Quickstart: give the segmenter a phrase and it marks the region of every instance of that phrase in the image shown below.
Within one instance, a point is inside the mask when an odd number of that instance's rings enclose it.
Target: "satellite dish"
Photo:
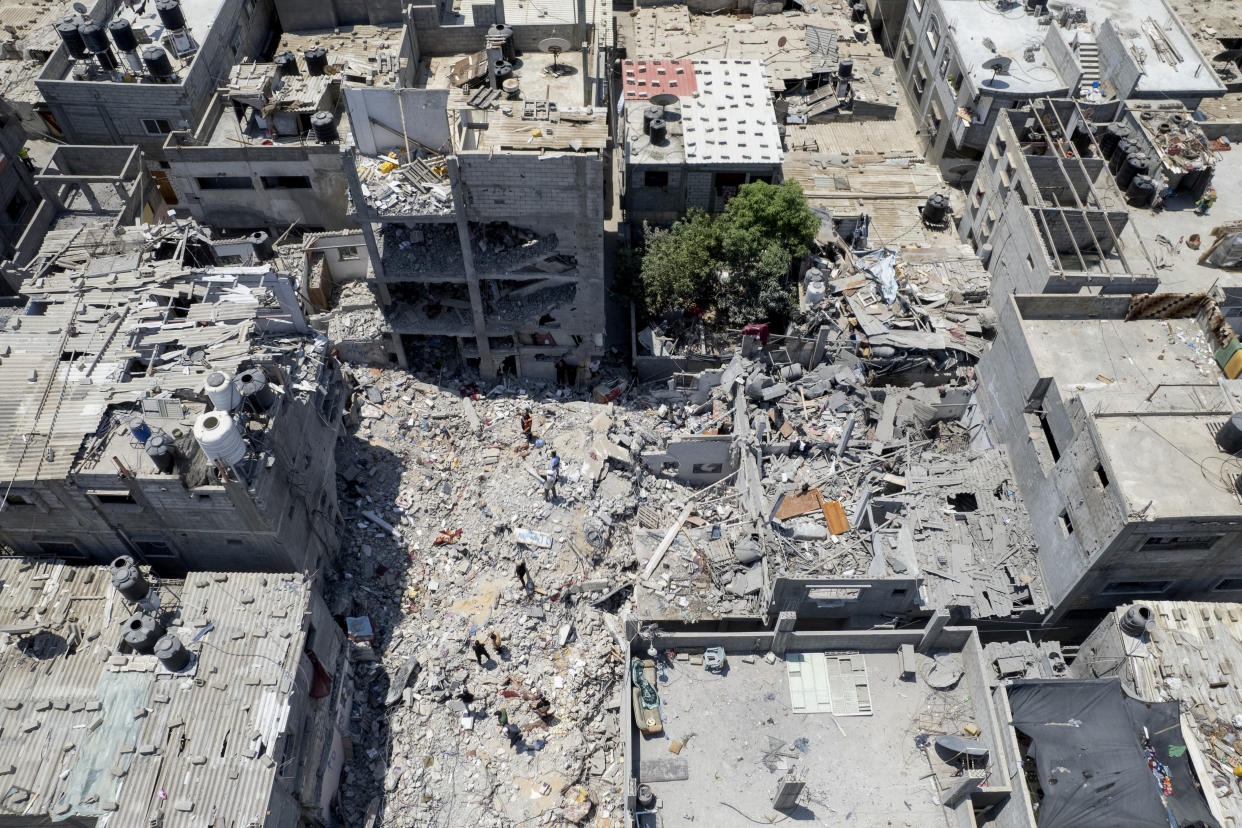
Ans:
[[[561,37],[549,37],[540,41],[538,48],[542,51],[553,55],[553,65],[547,69],[552,74],[559,74],[560,68],[558,61],[559,54],[569,50],[571,45],[569,41]]]
[[[1012,59],[1005,56],[999,56],[986,60],[981,64],[981,68],[992,71],[995,74],[1008,74]]]
[[[79,14],[86,14],[88,11],[87,7],[81,2],[76,2],[72,4],[72,8]]]

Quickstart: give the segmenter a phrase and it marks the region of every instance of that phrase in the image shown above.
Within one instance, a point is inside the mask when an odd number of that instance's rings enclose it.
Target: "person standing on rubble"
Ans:
[[[530,408],[526,408],[521,418],[521,427],[526,440],[529,443],[534,442],[533,427],[533,419]]]
[[[497,658],[501,658],[502,644],[500,636],[493,630],[489,632],[488,637],[491,643]]]
[[[516,564],[515,573],[518,580],[523,589],[528,589],[533,588],[533,578],[530,578],[525,561],[520,561]]]
[[[472,648],[477,659],[477,663],[481,665],[484,664],[487,658],[487,653],[486,646],[481,642],[476,640],[472,642]]]

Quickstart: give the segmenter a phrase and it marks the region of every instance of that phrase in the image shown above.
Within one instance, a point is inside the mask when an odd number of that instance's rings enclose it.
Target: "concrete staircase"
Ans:
[[[1082,69],[1082,74],[1079,91],[1080,95],[1088,93],[1092,90],[1093,83],[1100,80],[1098,46],[1093,42],[1079,39],[1076,48],[1076,54]]]

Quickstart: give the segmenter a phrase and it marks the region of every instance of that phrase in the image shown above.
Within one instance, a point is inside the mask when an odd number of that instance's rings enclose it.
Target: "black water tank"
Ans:
[[[853,61],[850,59],[844,59],[839,62],[838,69],[838,78],[841,80],[846,80],[853,77]]]
[[[498,85],[513,75],[513,66],[511,62],[504,59],[496,61],[494,69],[495,79]]]
[[[666,123],[661,117],[652,121],[650,125],[650,141],[654,144],[658,144],[664,141],[667,133],[667,128]]]
[[[1131,206],[1140,207],[1149,206],[1153,202],[1156,192],[1156,183],[1149,175],[1136,175],[1130,182],[1125,191],[1126,199]]]
[[[932,225],[939,225],[945,222],[949,209],[949,200],[946,195],[937,193],[928,197],[922,209],[922,218],[925,223]]]
[[[1133,153],[1127,156],[1119,171],[1116,179],[1118,187],[1124,191],[1136,176],[1147,173],[1149,166],[1149,159],[1144,153]]]
[[[305,50],[303,54],[307,69],[308,74],[312,76],[318,76],[323,75],[328,64],[326,49],[321,46]]]
[[[1098,137],[1101,150],[1105,159],[1111,159],[1116,147],[1121,140],[1129,138],[1131,134],[1130,128],[1126,124],[1116,123],[1111,123],[1098,132]]]
[[[62,40],[65,44],[71,56],[76,59],[84,59],[89,55],[82,37],[79,31],[77,23],[71,20],[65,20],[58,24],[56,28]]]
[[[652,105],[644,108],[643,113],[643,130],[644,134],[650,135],[651,125],[654,121],[663,119],[664,111],[662,107]]]
[[[161,21],[166,28],[173,31],[181,30],[187,28],[179,0],[156,0],[156,10]]]
[[[150,593],[150,584],[138,567],[135,559],[127,555],[113,560],[111,566],[110,572],[113,585],[127,601],[135,602],[143,600]]]
[[[489,28],[487,33],[489,39],[501,41],[500,47],[504,58],[512,61],[516,56],[516,49],[513,37],[514,32],[512,28],[506,24],[500,23],[496,23]]]
[[[1128,156],[1136,152],[1141,150],[1140,145],[1132,139],[1127,138],[1119,141],[1109,159],[1109,171],[1115,175],[1121,168]]]
[[[173,633],[169,633],[162,636],[154,645],[154,653],[166,669],[173,672],[177,672],[183,669],[190,663],[191,653],[186,649],[177,635]]]
[[[99,22],[89,21],[81,24],[78,28],[79,33],[88,51],[95,54],[108,51],[110,47],[108,38]]]
[[[857,23],[861,23],[865,22],[866,5],[861,2],[857,2],[852,5],[852,22]]]
[[[152,652],[156,643],[165,633],[166,629],[150,615],[140,612],[135,612],[123,625],[123,637],[126,643],[137,652],[147,654]]]
[[[130,23],[123,18],[118,17],[109,23],[108,28],[113,41],[116,45],[117,49],[124,53],[136,52],[138,48],[138,42]]]
[[[317,140],[320,144],[328,144],[338,140],[338,134],[333,113],[328,111],[321,111],[315,113],[311,118],[311,124]]]
[[[276,67],[276,72],[278,77],[298,75],[299,71],[297,64],[296,57],[293,52],[287,50],[279,53],[274,56],[273,61]]]
[[[1222,426],[1216,434],[1216,444],[1225,452],[1232,455],[1242,451],[1242,411],[1233,414]]]
[[[165,432],[156,432],[147,442],[145,446],[146,453],[161,474],[169,474],[174,471],[176,459],[176,450],[173,438]]]
[[[160,81],[170,81],[174,75],[173,67],[163,47],[156,44],[151,44],[141,49],[141,57],[152,77]]]
[[[1147,632],[1153,621],[1154,617],[1151,609],[1145,605],[1135,604],[1128,609],[1118,622],[1119,630],[1126,635],[1137,638]]]

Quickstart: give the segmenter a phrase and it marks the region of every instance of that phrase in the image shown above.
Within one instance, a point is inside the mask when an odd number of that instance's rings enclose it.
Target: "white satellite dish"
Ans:
[[[558,62],[558,58],[560,54],[570,49],[571,44],[567,39],[560,37],[549,37],[540,41],[538,48],[542,51],[553,55],[553,65],[547,69],[551,74],[559,74],[560,66]]]

